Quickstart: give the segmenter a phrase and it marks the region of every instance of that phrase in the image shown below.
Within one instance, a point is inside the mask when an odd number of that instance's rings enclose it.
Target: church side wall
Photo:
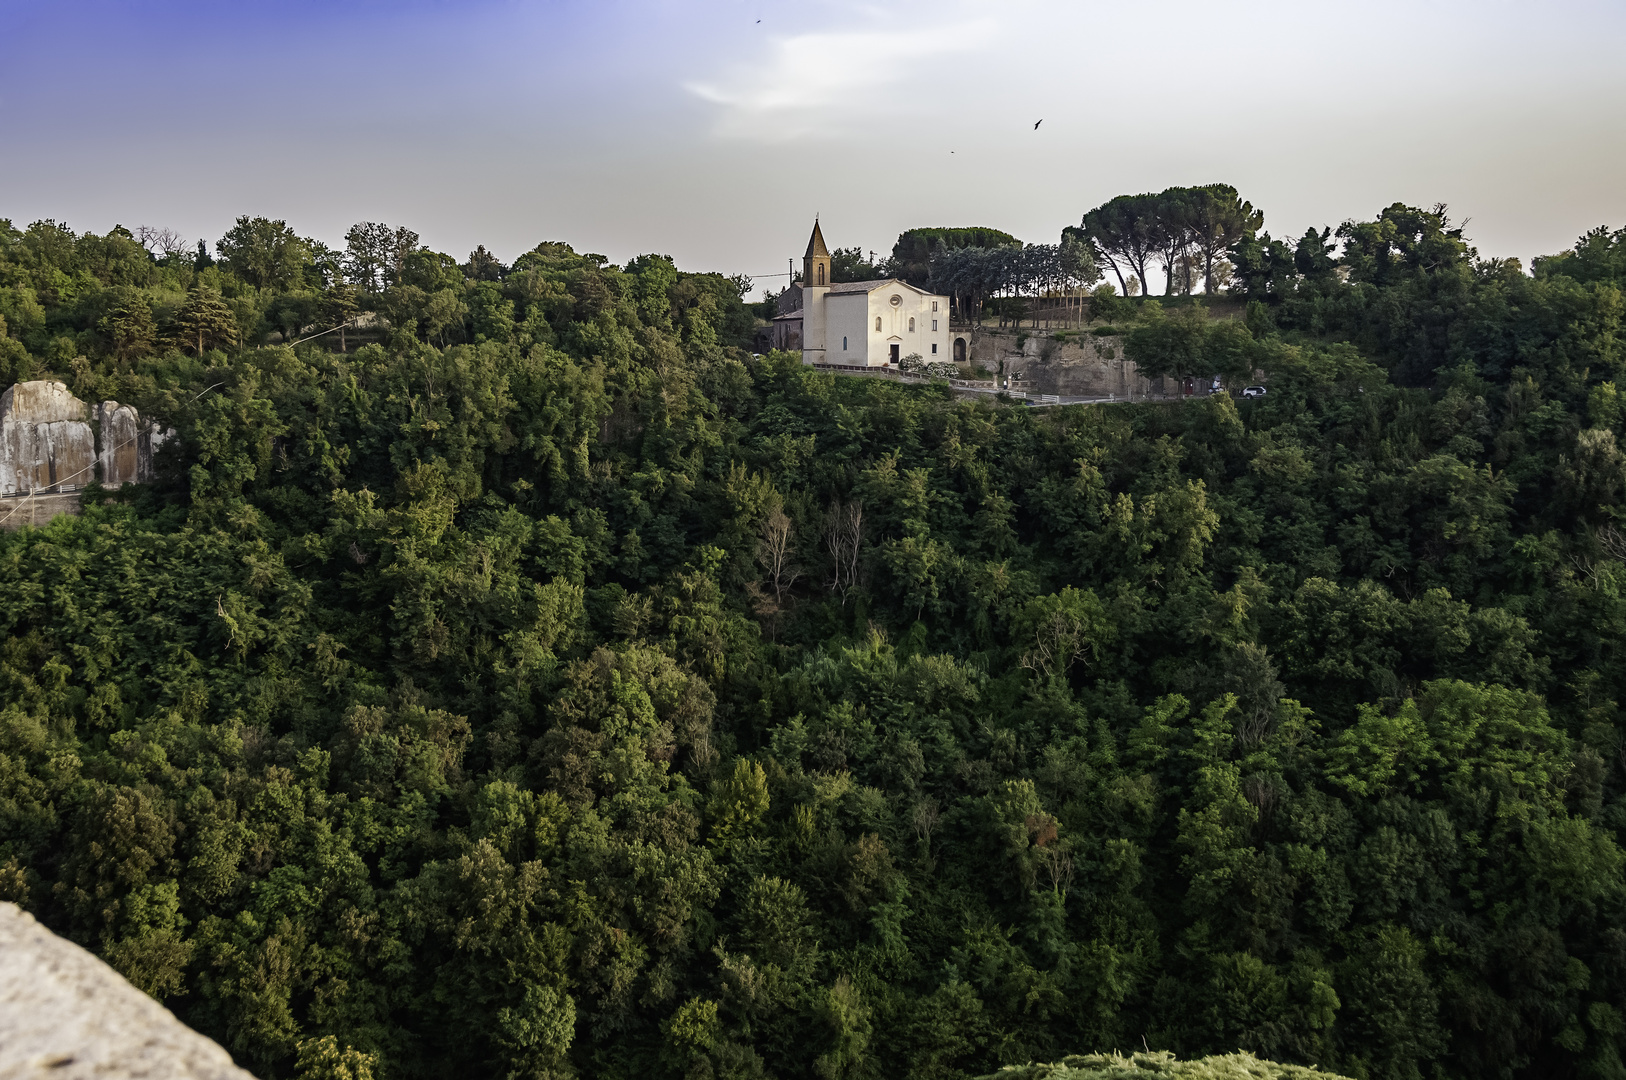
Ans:
[[[866,331],[866,307],[864,294],[832,294],[827,300],[830,325],[830,343],[827,351],[828,363],[861,366],[874,363],[868,341],[869,335]]]

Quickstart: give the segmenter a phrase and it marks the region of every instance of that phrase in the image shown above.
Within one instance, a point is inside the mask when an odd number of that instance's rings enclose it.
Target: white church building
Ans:
[[[896,279],[831,284],[831,255],[816,220],[804,259],[800,309],[783,314],[774,320],[774,347],[794,349],[799,343],[804,363],[864,367],[895,365],[904,357],[918,354],[923,362],[963,360],[965,345],[951,337],[948,296],[929,293]]]

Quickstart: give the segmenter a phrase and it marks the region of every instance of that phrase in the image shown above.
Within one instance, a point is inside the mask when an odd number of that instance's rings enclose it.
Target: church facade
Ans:
[[[804,363],[865,367],[896,365],[904,356],[917,355],[925,362],[964,359],[952,355],[948,298],[893,279],[832,284],[831,257],[816,221],[804,259],[800,309],[780,315],[774,320],[773,347],[801,350]]]

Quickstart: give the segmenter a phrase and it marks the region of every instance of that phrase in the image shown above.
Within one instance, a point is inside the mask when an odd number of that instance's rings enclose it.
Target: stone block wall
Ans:
[[[984,328],[970,331],[968,359],[992,372],[1014,377],[1009,389],[1073,397],[1106,397],[1142,399],[1174,398],[1183,392],[1177,379],[1143,377],[1133,362],[1124,358],[1121,340],[1115,337],[1096,337],[1088,333],[1074,334],[1058,341],[1050,331],[1036,331],[1024,336],[1015,330],[995,330]]]

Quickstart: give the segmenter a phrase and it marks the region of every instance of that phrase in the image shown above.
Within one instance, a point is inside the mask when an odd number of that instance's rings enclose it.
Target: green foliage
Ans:
[[[967,248],[981,248],[1022,247],[1022,242],[1009,233],[986,227],[913,228],[899,235],[891,253],[892,273],[917,286],[925,287],[930,279],[930,260],[939,251]]]
[[[350,1047],[341,1048],[333,1035],[305,1040],[299,1044],[295,1075],[298,1080],[374,1080],[376,1075],[374,1056],[357,1051]]]
[[[971,1077],[1007,1061],[1059,1061],[1014,1071],[1309,1076],[1312,1063],[1367,1078],[1618,1074],[1623,1000],[1626,551],[1616,284],[1476,264],[1441,213],[1396,211],[1368,228],[1233,245],[1247,316],[1115,297],[1130,354],[1150,370],[1268,380],[1269,396],[1036,411],[954,397],[949,387],[842,378],[741,349],[753,324],[735,281],[644,254],[623,266],[545,242],[505,266],[478,252],[462,265],[397,226],[358,225],[341,264],[316,252],[295,280],[251,282],[228,244],[224,268],[150,257],[124,232],[86,238],[53,221],[0,229],[0,357],[9,368],[103,388],[175,429],[151,485],[87,497],[82,515],[0,536],[0,893],[93,950],[265,1076]],[[1137,1045],[1225,1059],[1067,1057]]]
[[[218,292],[204,285],[195,285],[188,294],[186,301],[176,313],[173,323],[173,334],[177,344],[193,347],[195,356],[202,356],[206,348],[237,343],[239,328],[232,309],[222,300]]]
[[[831,283],[855,282],[880,279],[889,276],[890,267],[884,260],[878,264],[872,252],[867,259],[861,247],[839,248],[831,253]]]
[[[1064,229],[1063,238],[1076,238],[1098,251],[1116,275],[1123,295],[1131,295],[1131,287],[1123,272],[1131,272],[1141,294],[1150,295],[1149,266],[1155,258],[1165,272],[1165,293],[1190,293],[1200,276],[1207,294],[1216,292],[1219,269],[1228,250],[1240,244],[1251,243],[1264,218],[1229,185],[1214,184],[1195,187],[1172,187],[1155,194],[1119,196],[1085,213],[1079,226]]]
[[[216,245],[217,251],[227,267],[249,285],[264,288],[287,289],[303,281],[305,267],[311,257],[311,246],[301,239],[281,220],[274,221],[260,217],[241,216]]]
[[[1619,285],[1626,280],[1626,229],[1611,230],[1599,226],[1580,237],[1572,249],[1553,256],[1535,259],[1532,267],[1538,278],[1567,277],[1578,282],[1610,282]]]
[[[1149,1080],[1153,1077],[1177,1078],[1195,1080],[1310,1080],[1337,1075],[1312,1068],[1279,1064],[1244,1053],[1213,1056],[1195,1060],[1180,1060],[1165,1052],[1145,1052],[1126,1057],[1113,1053],[1069,1056],[1056,1063],[1009,1066],[979,1080],[1140,1080]]]

